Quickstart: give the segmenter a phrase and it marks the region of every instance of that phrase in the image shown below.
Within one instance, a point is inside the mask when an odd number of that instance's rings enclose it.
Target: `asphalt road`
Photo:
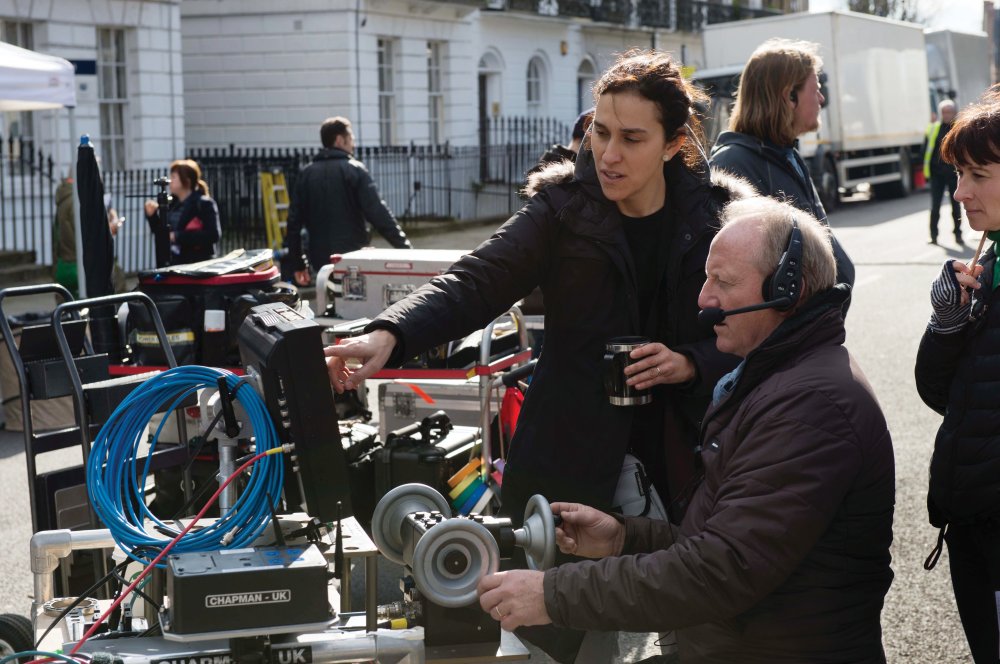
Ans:
[[[936,531],[927,524],[924,505],[928,465],[934,434],[941,419],[919,401],[913,383],[913,364],[919,340],[929,315],[928,287],[947,257],[970,257],[978,240],[966,229],[967,246],[953,244],[949,233],[942,232],[943,246],[926,245],[928,195],[917,193],[906,200],[885,202],[863,201],[847,202],[831,216],[831,225],[857,265],[857,278],[852,307],[847,319],[848,346],[867,375],[883,407],[892,432],[896,453],[897,487],[893,553],[894,582],[888,595],[882,621],[889,662],[971,662],[951,594],[946,552],[934,572],[923,571],[922,563],[935,542]],[[23,446],[19,435],[0,431],[0,503],[7,506],[0,513],[0,612],[27,613],[31,588],[27,544],[31,529],[27,503]],[[414,237],[414,245],[424,248],[471,248],[490,235],[491,227],[471,226],[459,230]],[[635,634],[626,639],[625,662],[656,653],[651,637]],[[75,461],[78,456],[66,451],[41,460],[44,468]]]

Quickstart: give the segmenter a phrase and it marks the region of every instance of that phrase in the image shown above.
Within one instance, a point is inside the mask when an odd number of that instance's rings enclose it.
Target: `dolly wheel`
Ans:
[[[0,657],[5,657],[18,652],[34,651],[34,642],[31,621],[22,615],[7,613],[9,614],[0,614]],[[33,657],[27,656],[19,659],[20,663],[30,661]]]

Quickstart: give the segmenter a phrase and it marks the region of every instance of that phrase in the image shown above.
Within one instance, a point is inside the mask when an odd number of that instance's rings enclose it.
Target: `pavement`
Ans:
[[[967,245],[950,243],[950,234],[942,234],[941,246],[927,245],[927,194],[919,193],[899,201],[867,201],[857,196],[831,215],[831,226],[856,263],[857,277],[852,305],[847,320],[847,345],[868,378],[884,410],[893,437],[896,454],[897,496],[892,551],[895,580],[887,596],[882,618],[885,648],[889,663],[938,662],[971,662],[951,592],[946,551],[934,571],[926,572],[921,565],[934,544],[937,532],[927,523],[925,504],[928,462],[940,417],[920,403],[913,382],[913,365],[919,340],[929,316],[928,286],[940,270],[942,261],[950,257],[971,258],[978,237],[966,228]],[[30,530],[27,507],[23,445],[19,434],[0,431],[0,500],[7,508],[0,512],[0,531],[5,534],[6,545],[0,548],[0,611],[27,613],[31,586],[26,549]],[[411,234],[415,246],[423,248],[472,248],[490,235],[497,224],[474,226],[462,224]],[[657,653],[653,635],[637,634],[624,637],[622,661],[634,661]],[[40,459],[43,468],[79,461],[79,454],[65,451]],[[380,590],[394,588],[397,573],[384,564]],[[50,308],[53,304],[38,300],[23,303],[22,311]],[[360,574],[356,574],[355,593],[361,593]],[[535,651],[532,661],[551,661]]]

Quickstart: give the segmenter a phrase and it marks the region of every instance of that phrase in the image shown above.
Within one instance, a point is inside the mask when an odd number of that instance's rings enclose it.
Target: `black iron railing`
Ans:
[[[14,137],[0,138],[0,250],[36,251],[36,260],[40,263],[51,263],[51,237],[55,211],[54,193],[57,186],[54,161],[37,150],[32,142]]]
[[[390,208],[404,224],[415,224],[424,219],[466,220],[507,217],[524,204],[518,193],[527,172],[552,143],[569,143],[570,125],[550,118],[503,117],[483,120],[478,145],[443,145],[361,146],[355,154],[365,164]],[[198,161],[221,214],[222,250],[267,246],[260,173],[282,171],[289,191],[294,193],[297,177],[318,152],[319,148],[194,148],[187,155]],[[0,245],[5,249],[34,250],[39,264],[52,264],[52,225],[55,215],[53,163],[38,153],[18,144],[0,153]],[[103,172],[105,191],[111,195],[111,204],[126,220],[115,240],[117,260],[128,273],[155,266],[153,241],[145,218],[144,203],[157,197],[156,179],[168,175],[166,163],[163,168]]]
[[[717,1],[693,0],[557,0],[556,15],[584,18],[588,18],[594,21],[636,27],[640,26],[673,29],[689,32],[697,32],[703,29],[704,25],[778,15],[783,12],[772,9],[752,9],[735,2],[731,4],[723,4]],[[507,0],[504,6],[507,11],[539,13],[552,13],[551,3],[544,3],[544,7],[540,6],[539,0]],[[454,0],[467,5],[471,0]],[[487,0],[482,0],[481,6],[487,6]]]
[[[365,164],[389,207],[402,222],[412,224],[422,219],[473,219],[509,215],[522,204],[517,191],[523,183],[525,174],[549,145],[569,142],[571,128],[566,123],[550,118],[501,117],[482,120],[479,145],[456,146],[449,143],[439,145],[359,146],[354,155]],[[294,195],[297,176],[319,152],[319,148],[231,148],[192,149],[190,156],[199,162],[220,209],[226,246],[248,246],[264,242],[263,202],[259,182],[260,172],[280,170],[284,174],[289,192]]]
[[[363,146],[356,149],[356,157],[365,164],[390,208],[403,224],[416,224],[422,219],[474,219],[509,215],[521,205],[516,192],[527,172],[547,145],[543,143],[476,146]],[[191,149],[188,155],[199,163],[219,210],[222,229],[221,250],[267,246],[263,196],[260,184],[260,173],[279,171],[284,174],[289,192],[294,194],[297,177],[318,152],[318,148],[231,148]],[[104,173],[105,185],[120,213],[126,215],[128,220],[119,233],[116,244],[119,263],[129,272],[154,266],[153,245],[143,210],[144,201],[156,198],[155,180],[167,174],[165,168]],[[479,176],[483,160],[488,163],[490,177],[486,182]]]

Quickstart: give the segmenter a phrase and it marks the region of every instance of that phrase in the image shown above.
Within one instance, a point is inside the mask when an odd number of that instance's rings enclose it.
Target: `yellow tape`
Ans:
[[[473,481],[480,476],[476,473],[469,473],[458,485],[449,492],[449,496],[453,500],[457,499]]]
[[[481,457],[475,457],[467,464],[450,478],[447,482],[449,486],[453,488],[459,484],[467,474],[476,470],[481,464]]]

